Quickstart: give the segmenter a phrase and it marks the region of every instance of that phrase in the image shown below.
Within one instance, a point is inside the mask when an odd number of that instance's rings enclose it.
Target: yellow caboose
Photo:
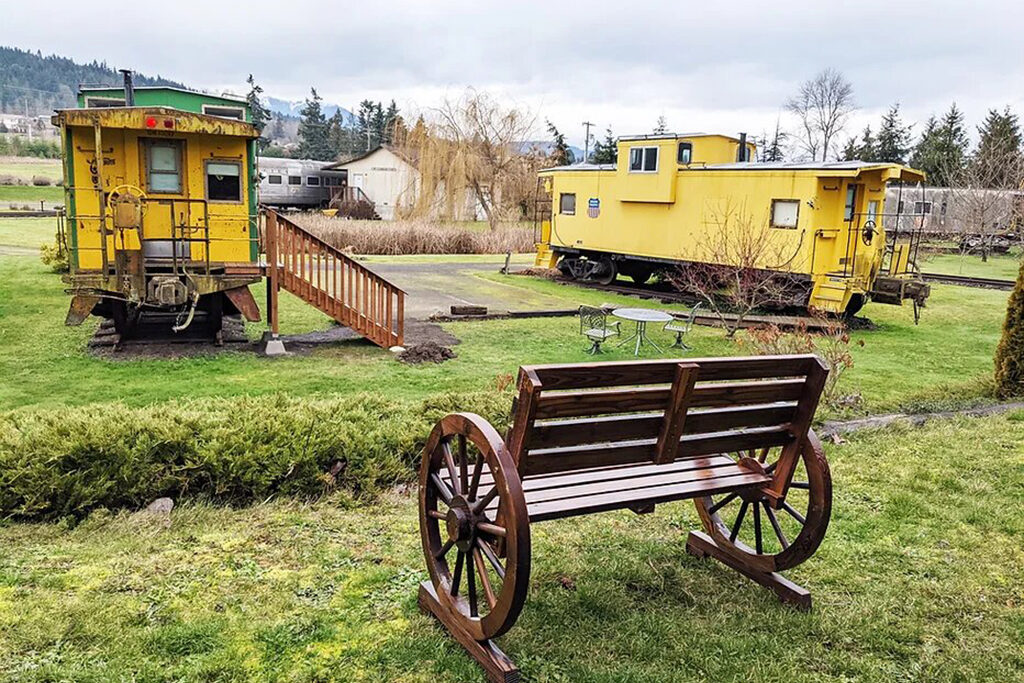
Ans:
[[[255,143],[258,135],[244,101],[166,88],[132,88],[128,82],[125,88],[96,89],[80,93],[79,108],[57,111],[52,122],[59,127],[64,147],[64,178],[70,272],[66,277],[73,298],[67,324],[80,324],[90,313],[112,318],[122,338],[131,334],[142,313],[164,313],[175,331],[184,330],[197,314],[208,318],[217,334],[223,313],[241,313],[251,320],[259,320],[259,312],[248,286],[262,279],[257,246]]]
[[[744,137],[704,134],[623,137],[618,140],[618,164],[606,165],[585,164],[547,169],[540,173],[541,184],[553,203],[550,220],[542,222],[536,265],[558,268],[567,276],[610,283],[619,273],[643,283],[655,272],[683,268],[695,263],[752,267],[779,272],[798,284],[793,304],[834,313],[854,313],[869,299],[898,305],[906,298],[923,305],[929,290],[914,270],[914,240],[884,234],[885,188],[891,182],[922,182],[923,173],[897,164],[857,162],[751,163],[756,148]]]

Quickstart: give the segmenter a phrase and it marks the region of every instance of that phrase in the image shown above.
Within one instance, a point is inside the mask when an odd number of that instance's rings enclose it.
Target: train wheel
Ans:
[[[593,276],[593,281],[602,285],[611,285],[616,279],[618,274],[618,270],[615,262],[610,259],[603,259],[600,264],[597,275]]]
[[[115,329],[122,340],[129,338],[135,331],[139,318],[139,308],[123,300],[115,300],[111,302],[111,316],[113,320]]]
[[[556,267],[563,277],[571,280],[576,278],[573,267],[577,260],[564,257],[557,263]]]

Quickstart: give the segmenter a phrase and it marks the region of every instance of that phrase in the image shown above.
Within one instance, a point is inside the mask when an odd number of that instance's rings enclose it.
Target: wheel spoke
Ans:
[[[759,462],[764,463],[771,448],[766,447],[761,450],[761,454],[757,457]]]
[[[475,547],[472,552],[486,600],[490,609],[493,609],[497,601],[487,572],[482,553],[479,547]]]
[[[739,493],[732,493],[727,496],[713,505],[708,509],[709,514],[713,514],[726,505],[738,497]]]
[[[484,511],[488,505],[499,493],[496,484],[491,490],[476,502],[473,510],[474,514],[479,514]]]
[[[506,535],[506,528],[487,522],[480,522],[475,526],[478,530],[491,535],[504,538]]]
[[[461,493],[459,482],[453,457],[448,443],[442,443],[443,457],[452,487],[455,493]]]
[[[730,541],[735,541],[737,536],[749,504],[750,502],[744,501],[732,528],[729,538]]]
[[[760,501],[756,501],[753,506],[754,518],[755,546],[755,550],[757,554],[763,554],[763,547],[761,527]]]
[[[778,463],[777,462],[767,465],[764,469],[766,474],[773,472],[775,470]]]
[[[796,510],[787,502],[782,502],[782,508],[798,521],[802,524],[806,524],[806,518],[802,515]]]
[[[475,577],[474,562],[471,560],[466,563],[467,585],[467,590],[471,616],[478,617],[478,609],[476,588],[475,581]]]
[[[461,490],[464,493],[469,491],[467,452],[466,436],[462,434],[458,434],[459,446],[459,462]]]
[[[810,490],[810,486],[809,482],[802,482],[792,481],[789,486],[793,488],[804,490]]]
[[[464,560],[464,553],[460,550],[457,557],[454,571],[452,575],[452,580],[450,590],[450,594],[453,596],[457,596],[461,577]]]
[[[478,452],[476,463],[475,463],[470,486],[467,495],[470,500],[474,500],[479,488],[480,479],[482,474],[484,461],[484,456],[482,452]]]
[[[790,545],[783,531],[773,510],[764,502],[765,511],[768,517],[770,523],[780,543],[783,550],[787,549]]]
[[[440,559],[444,557],[447,553],[454,545],[454,541],[449,539],[439,550],[435,555],[435,558]]]
[[[446,520],[447,516],[446,514],[438,510],[432,510],[427,511],[428,516],[435,519],[442,520]]]
[[[477,543],[481,551],[488,560],[498,575],[501,579],[505,579],[505,570],[499,559],[489,544],[477,538]]]
[[[436,472],[431,474],[431,479],[434,483],[443,502],[444,502],[450,506],[452,501],[453,493]]]

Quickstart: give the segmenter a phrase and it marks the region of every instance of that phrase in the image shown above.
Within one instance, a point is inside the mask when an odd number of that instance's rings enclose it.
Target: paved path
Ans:
[[[571,307],[564,298],[550,296],[510,284],[492,281],[476,276],[482,273],[496,273],[503,266],[503,257],[498,256],[493,263],[469,262],[389,262],[377,261],[364,263],[367,267],[407,291],[406,316],[413,319],[424,319],[435,313],[449,314],[450,305],[485,305],[490,313],[502,313],[510,311],[546,310]]]

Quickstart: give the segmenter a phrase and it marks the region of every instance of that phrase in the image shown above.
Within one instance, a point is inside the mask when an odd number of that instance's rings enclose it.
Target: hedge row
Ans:
[[[81,516],[96,508],[137,508],[163,495],[174,498],[199,497],[227,503],[257,502],[277,494],[311,498],[336,488],[361,495],[414,479],[421,448],[435,421],[449,412],[465,410],[481,413],[501,431],[507,427],[510,394],[493,392],[472,394],[443,394],[421,402],[404,402],[366,395],[310,399],[279,396],[192,400],[131,408],[118,403],[56,410],[14,411],[0,415],[0,516],[23,519]]]

